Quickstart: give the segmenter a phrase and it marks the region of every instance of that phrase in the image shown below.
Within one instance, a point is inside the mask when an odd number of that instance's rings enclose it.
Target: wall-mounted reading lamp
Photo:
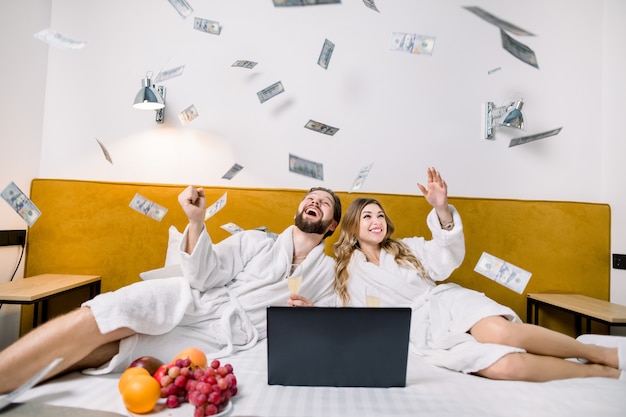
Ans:
[[[165,86],[156,86],[151,82],[150,77],[152,73],[148,72],[142,82],[142,87],[136,95],[133,107],[137,109],[152,110],[156,110],[156,123],[163,123],[164,119],[165,95]]]
[[[523,104],[523,99],[507,103],[497,108],[493,102],[487,102],[485,105],[485,139],[494,139],[494,131],[497,126],[505,126],[525,130],[524,121],[524,116],[522,112]]]

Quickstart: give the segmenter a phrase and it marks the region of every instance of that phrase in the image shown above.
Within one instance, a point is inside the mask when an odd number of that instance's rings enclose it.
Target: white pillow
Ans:
[[[165,262],[164,266],[177,265],[181,264],[180,251],[180,246],[183,234],[178,231],[175,226],[171,225],[169,229],[169,235],[168,244]]]

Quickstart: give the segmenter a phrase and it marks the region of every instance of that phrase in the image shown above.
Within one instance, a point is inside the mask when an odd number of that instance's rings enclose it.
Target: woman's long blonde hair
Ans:
[[[396,262],[401,265],[415,267],[424,280],[429,280],[428,275],[420,260],[415,257],[404,243],[391,237],[396,228],[382,206],[377,200],[370,198],[357,198],[349,206],[342,220],[339,237],[333,248],[336,259],[335,266],[335,272],[334,289],[341,299],[344,306],[348,304],[350,300],[350,295],[347,289],[347,284],[349,277],[347,267],[353,253],[359,247],[358,238],[361,213],[364,207],[370,204],[376,204],[383,212],[387,227],[386,235],[380,245],[380,248],[393,255]]]

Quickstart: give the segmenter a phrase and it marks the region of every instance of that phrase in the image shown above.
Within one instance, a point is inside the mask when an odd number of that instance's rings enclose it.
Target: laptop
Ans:
[[[371,387],[405,387],[411,315],[411,308],[301,307],[267,307],[267,341],[268,385],[303,386]]]

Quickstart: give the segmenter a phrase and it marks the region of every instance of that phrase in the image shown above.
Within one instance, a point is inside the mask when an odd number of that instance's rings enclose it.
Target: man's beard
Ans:
[[[296,215],[295,220],[295,226],[303,232],[308,233],[319,234],[324,235],[332,222],[332,219],[324,222],[322,218],[316,221],[308,221],[303,218],[302,211]]]

